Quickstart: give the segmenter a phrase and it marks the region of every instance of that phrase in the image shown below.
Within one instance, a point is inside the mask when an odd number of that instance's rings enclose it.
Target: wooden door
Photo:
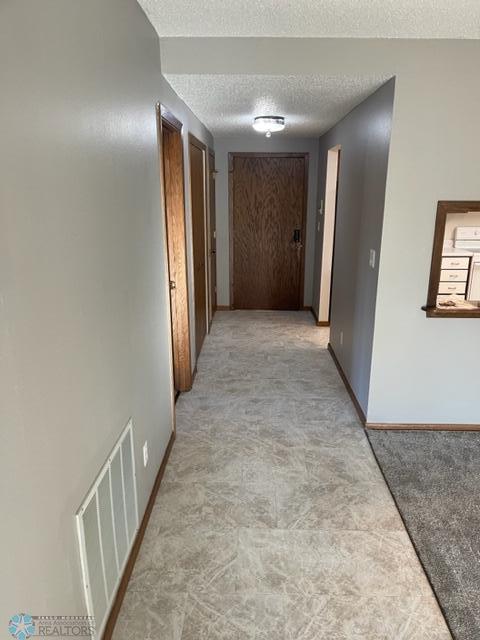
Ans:
[[[230,154],[231,222],[231,272],[233,276],[231,287],[233,306],[238,309],[300,309],[303,304],[304,243],[308,154]]]
[[[166,223],[168,263],[170,286],[170,297],[174,383],[176,391],[188,391],[192,384],[189,315],[188,284],[186,253],[183,147],[181,132],[182,125],[167,111],[163,109],[161,120],[162,161],[163,169],[163,187]]]
[[[217,306],[217,302],[216,249],[216,212],[215,189],[215,178],[216,174],[215,167],[215,154],[210,150],[209,153],[209,240],[210,262],[210,323]]]
[[[206,152],[205,146],[190,134],[190,169],[193,239],[194,284],[195,312],[195,332],[196,354],[198,359],[207,330],[207,293],[206,280],[207,276],[206,267]]]

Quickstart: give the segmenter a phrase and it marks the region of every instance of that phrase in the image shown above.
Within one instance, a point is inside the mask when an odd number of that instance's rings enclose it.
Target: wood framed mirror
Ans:
[[[480,201],[438,201],[437,211],[427,305],[423,307],[428,317],[480,318]]]

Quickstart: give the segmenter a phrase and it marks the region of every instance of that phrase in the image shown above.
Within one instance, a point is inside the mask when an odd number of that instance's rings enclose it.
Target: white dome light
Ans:
[[[261,133],[265,133],[267,137],[271,137],[271,133],[282,131],[285,127],[285,118],[281,116],[259,116],[254,118],[253,127],[257,132]]]

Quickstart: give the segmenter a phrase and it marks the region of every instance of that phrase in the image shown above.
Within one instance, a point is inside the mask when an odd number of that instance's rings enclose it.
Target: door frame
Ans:
[[[319,302],[317,313],[317,320],[321,326],[329,326],[330,324],[333,289],[333,277],[337,220],[337,211],[339,187],[339,178],[341,166],[341,145],[336,145],[327,151],[325,191],[323,206],[323,225],[322,252],[320,269]]]
[[[208,193],[207,198],[208,202],[207,223],[208,233],[207,244],[208,266],[209,314],[209,333],[210,331],[212,322],[217,306],[217,280],[215,271],[215,291],[212,291],[212,282],[213,278],[212,269],[213,255],[215,255],[215,266],[216,264],[216,220],[215,181],[217,173],[215,166],[215,153],[213,148],[208,147],[207,152],[207,173]],[[212,230],[212,209],[215,220],[214,228]],[[211,190],[211,178],[214,186],[213,193],[213,201]],[[213,244],[212,240],[215,240],[215,250],[212,248]]]
[[[234,175],[234,161],[236,157],[243,158],[300,158],[304,159],[304,194],[302,212],[302,237],[301,258],[300,279],[298,297],[298,310],[302,309],[304,305],[305,267],[305,261],[306,253],[305,249],[306,237],[306,229],[308,205],[309,160],[309,152],[228,152],[228,171],[229,175],[228,186],[229,192],[228,197],[229,219],[229,254],[230,284],[230,309],[234,309],[234,206],[233,197]]]
[[[187,391],[191,389],[193,382],[191,360],[191,338],[189,292],[189,277],[188,270],[185,195],[185,161],[183,143],[183,123],[167,108],[161,103],[157,110],[161,167],[160,173],[165,234],[171,326],[172,366],[174,381],[174,387],[176,391]],[[174,237],[176,242],[180,241],[182,247],[179,267],[183,274],[182,282],[175,282],[175,291],[182,294],[185,304],[177,309],[179,296],[172,297],[169,243],[172,231],[172,224],[169,225],[170,209],[167,205],[167,186],[165,176],[165,171],[163,135],[164,129],[168,129],[176,137],[180,152],[182,182],[178,194],[180,198],[177,209],[173,215],[180,215],[183,219],[183,235]],[[180,330],[182,335],[181,340],[179,334]]]
[[[206,302],[206,310],[205,308],[207,333],[208,335],[210,328],[209,308],[210,306],[209,297],[209,275],[208,236],[208,228],[207,224],[208,212],[208,149],[206,145],[195,136],[189,132],[188,136],[189,146],[191,144],[199,149],[203,154],[203,189],[204,193],[203,212],[204,236],[205,272]],[[192,212],[192,197],[191,180],[190,183],[189,195],[190,199],[190,209]],[[197,345],[197,337],[195,334],[195,350],[198,360]],[[195,297],[195,280],[192,285]],[[193,239],[193,216],[192,214],[192,241]],[[192,257],[194,268],[194,254]]]

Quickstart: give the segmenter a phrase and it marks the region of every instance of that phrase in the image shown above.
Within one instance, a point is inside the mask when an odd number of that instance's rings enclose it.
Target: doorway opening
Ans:
[[[189,302],[187,264],[184,186],[184,166],[182,132],[182,123],[168,110],[161,106],[158,115],[161,146],[161,158],[163,193],[165,213],[171,317],[174,384],[176,392],[191,390],[192,385],[192,375],[190,341]]]
[[[207,147],[193,135],[189,133],[190,178],[192,221],[194,281],[195,339],[196,359],[200,354],[204,340],[208,330],[209,322],[208,283],[207,248],[208,229],[207,224]]]
[[[336,222],[339,176],[341,147],[338,145],[327,151],[327,164],[324,207],[324,220],[321,267],[318,317],[318,324],[322,326],[329,326],[330,322],[332,293]]]
[[[297,310],[303,308],[304,278],[304,253],[308,180],[308,153],[230,153],[229,157],[230,219],[230,296],[231,306],[236,309]]]

